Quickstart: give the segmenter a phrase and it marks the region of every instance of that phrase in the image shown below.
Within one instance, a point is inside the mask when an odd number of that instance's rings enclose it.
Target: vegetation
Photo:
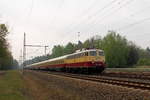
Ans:
[[[17,68],[15,67],[19,65],[18,64],[16,60],[14,60],[12,56],[10,51],[9,50],[9,45],[7,41],[6,37],[9,33],[6,25],[4,24],[0,24],[0,70],[9,69]]]
[[[105,54],[106,60],[106,62],[108,66],[112,67],[116,66],[114,67],[121,67],[119,66],[123,67],[127,65],[127,60],[129,51],[127,47],[128,45],[127,46],[127,41],[123,36],[122,38],[119,34],[118,36],[115,32],[111,32],[106,36],[104,37],[102,45],[103,43],[103,46],[102,46],[104,49],[106,56]]]
[[[150,50],[148,46],[146,50],[142,49],[139,50],[140,59],[139,60],[137,64],[141,66],[141,65],[145,65],[150,66]]]
[[[72,43],[70,42],[66,45],[65,46],[61,45],[55,45],[52,50],[52,54],[44,56],[36,57],[33,59],[29,60],[24,63],[29,64],[30,64],[41,61],[61,56],[72,53],[79,49],[86,48],[92,48],[103,49],[105,53],[106,61],[107,66],[111,68],[115,68],[115,67],[119,68],[132,67],[130,66],[135,67],[133,66],[137,64],[142,65],[149,65],[150,59],[150,50],[148,47],[146,50],[142,49],[134,44],[133,42],[129,41],[124,37],[113,31],[109,31],[107,35],[105,37],[101,38],[101,36],[95,36],[89,39],[88,39],[82,43],[83,42],[79,41],[78,44]]]
[[[2,72],[1,70],[0,75],[0,100],[27,100],[23,94],[23,90],[24,86],[22,78],[18,71],[8,71]]]

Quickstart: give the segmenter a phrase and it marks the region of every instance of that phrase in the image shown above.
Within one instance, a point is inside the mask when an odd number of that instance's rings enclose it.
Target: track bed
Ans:
[[[30,71],[26,70],[24,75],[26,76],[28,86],[30,86],[29,91],[33,90],[32,91],[33,98],[37,96],[38,97],[34,99],[37,100],[43,100],[44,97],[44,100],[85,100],[123,100],[121,99],[128,100],[148,100],[150,96],[150,92],[148,90],[144,90],[129,88],[120,86],[112,85],[104,83],[101,83],[79,79],[72,78],[59,75],[57,75],[46,73],[34,71]]]

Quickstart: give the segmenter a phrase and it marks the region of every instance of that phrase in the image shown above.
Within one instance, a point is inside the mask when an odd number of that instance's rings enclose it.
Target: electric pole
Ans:
[[[46,51],[48,46],[45,46],[45,54],[46,56]]]
[[[26,45],[26,34],[24,33],[23,47],[23,69],[24,69],[26,65],[25,60],[26,62],[26,47],[44,47],[44,52],[46,56],[46,51],[48,46],[38,45]]]
[[[81,32],[78,32],[78,43],[80,40],[79,41],[80,33]]]
[[[24,32],[24,36],[23,49],[23,70],[25,68],[26,64],[25,65],[26,55],[26,34]]]

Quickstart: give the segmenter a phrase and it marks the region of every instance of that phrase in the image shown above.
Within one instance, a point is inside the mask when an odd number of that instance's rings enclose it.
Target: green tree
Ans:
[[[102,40],[101,36],[95,35],[97,36],[92,37],[94,38],[93,44],[94,42],[94,48],[101,49],[102,49]]]
[[[139,49],[139,52],[138,50],[140,58],[145,58],[150,59],[150,54],[147,50],[143,49]]]
[[[109,31],[108,33],[104,38],[102,44],[102,46],[105,52],[106,64],[107,62],[108,67],[126,67],[127,63],[128,51],[129,51],[127,47],[127,40],[123,37],[120,36],[120,35],[113,31]]]
[[[102,40],[100,36],[98,35],[95,36],[91,38],[86,40],[83,44],[83,48],[94,48],[101,49],[102,47]]]
[[[70,54],[75,52],[75,44],[74,44],[70,42],[65,46],[64,50],[64,54]]]
[[[79,43],[75,45],[75,50],[81,50],[83,47],[83,43],[80,41],[77,42]]]
[[[90,40],[89,39],[85,41],[83,45],[83,48],[90,48]]]
[[[58,57],[64,55],[64,47],[60,45],[56,45],[58,46],[54,46],[52,50],[52,57],[55,58],[53,57]]]
[[[150,48],[148,47],[146,49],[150,54]]]
[[[13,62],[13,58],[10,51],[9,50],[9,46],[8,48],[9,44],[7,42],[6,37],[8,34],[9,33],[6,25],[4,24],[0,24],[0,69],[10,69],[12,66]]]
[[[127,65],[130,66],[137,64],[137,63],[139,59],[139,51],[138,53],[139,48],[131,42],[130,42],[128,46],[129,49],[127,61]]]
[[[150,66],[150,59],[145,58],[141,58],[140,60],[139,58],[138,65],[146,65]]]
[[[149,48],[145,49],[139,49],[139,57],[140,59],[138,61],[138,65],[148,65],[149,67],[150,63],[150,55]]]

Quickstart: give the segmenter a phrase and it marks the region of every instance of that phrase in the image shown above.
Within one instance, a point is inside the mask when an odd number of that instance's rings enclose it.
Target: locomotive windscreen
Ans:
[[[99,56],[104,56],[104,52],[102,51],[97,52],[99,53]]]

